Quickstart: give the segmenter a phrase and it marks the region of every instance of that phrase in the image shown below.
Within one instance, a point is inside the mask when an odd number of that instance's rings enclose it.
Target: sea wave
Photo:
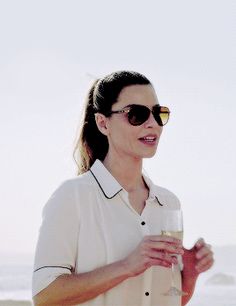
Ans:
[[[32,268],[32,266],[26,265],[4,265],[0,266],[0,289],[1,293],[7,291],[18,291],[27,290],[25,291],[31,290]]]

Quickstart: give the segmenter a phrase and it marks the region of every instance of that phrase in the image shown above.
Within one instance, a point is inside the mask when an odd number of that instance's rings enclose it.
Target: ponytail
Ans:
[[[96,159],[103,160],[107,154],[108,148],[108,142],[107,137],[100,132],[97,127],[95,119],[95,113],[97,112],[94,107],[94,91],[97,84],[99,80],[96,80],[89,91],[87,97],[85,101],[84,110],[84,116],[82,121],[80,133],[74,149],[73,156],[78,168],[77,174],[79,175],[89,170],[92,165]]]

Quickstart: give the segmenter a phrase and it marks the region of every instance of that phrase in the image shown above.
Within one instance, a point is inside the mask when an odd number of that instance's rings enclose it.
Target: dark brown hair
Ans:
[[[81,174],[89,170],[96,159],[104,160],[105,157],[108,151],[108,142],[107,137],[98,130],[95,119],[95,113],[101,113],[107,116],[109,113],[113,104],[117,102],[118,97],[123,88],[132,85],[151,85],[150,81],[143,75],[139,73],[131,71],[117,71],[95,81],[89,91],[85,103],[84,116],[81,129],[77,139],[73,154],[76,163],[78,167],[78,174]]]

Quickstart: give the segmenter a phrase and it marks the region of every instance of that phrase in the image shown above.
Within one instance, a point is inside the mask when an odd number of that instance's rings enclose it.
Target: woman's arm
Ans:
[[[185,249],[184,250],[183,260],[184,268],[182,272],[182,290],[188,294],[182,297],[182,306],[186,305],[193,295],[197,279],[200,273],[204,272],[211,268],[214,262],[213,255],[210,245],[206,244],[203,239],[199,239],[196,243],[193,248],[189,250]]]
[[[128,272],[126,269],[124,262],[120,261],[103,267],[90,272],[78,274],[65,275],[61,275],[46,288],[36,295],[33,300],[35,305],[38,306],[45,305],[50,306],[55,305],[73,305],[81,303],[93,298],[102,293],[117,285],[124,280],[129,277]]]
[[[46,288],[39,293],[34,298],[34,302],[36,306],[40,306],[45,305],[49,306],[58,305],[73,305],[85,302],[101,294],[114,287],[126,279],[143,273],[146,269],[154,265],[158,265],[166,267],[170,267],[172,262],[176,262],[176,258],[170,256],[173,254],[183,254],[181,242],[175,238],[162,236],[146,236],[132,253],[123,260],[116,262],[86,273],[66,275],[61,275]]]

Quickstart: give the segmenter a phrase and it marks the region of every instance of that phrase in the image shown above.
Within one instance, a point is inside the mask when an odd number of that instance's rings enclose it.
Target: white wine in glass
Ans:
[[[162,235],[170,236],[179,239],[183,241],[183,222],[182,211],[180,210],[172,210],[164,209],[162,215],[162,222],[161,227]],[[163,295],[170,296],[183,296],[188,294],[175,287],[174,282],[174,270],[175,266],[173,262],[172,264],[171,271],[171,285],[170,289]]]
[[[182,241],[183,241],[183,231],[168,231],[162,230],[162,235],[170,236],[178,239]]]

